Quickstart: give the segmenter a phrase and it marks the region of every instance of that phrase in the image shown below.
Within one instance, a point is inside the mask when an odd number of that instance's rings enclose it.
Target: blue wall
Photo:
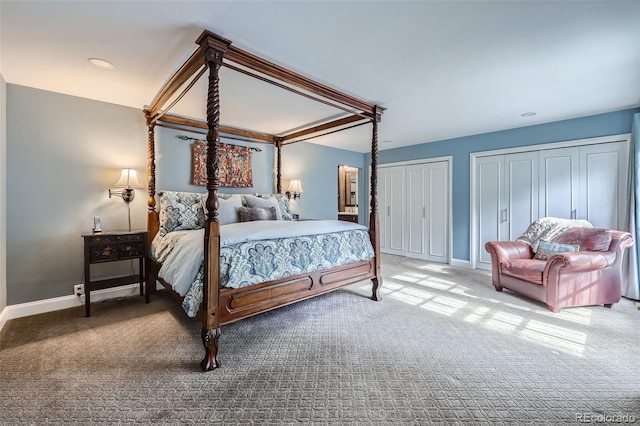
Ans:
[[[205,135],[164,128],[158,126],[155,131],[156,153],[156,191],[164,190],[196,192],[206,193],[206,187],[191,184],[192,180],[192,147],[193,141],[179,139],[175,136],[182,135],[190,137],[206,139]],[[275,193],[274,186],[273,168],[274,162],[274,147],[261,144],[254,144],[221,139],[222,143],[230,143],[237,145],[255,147],[262,150],[258,152],[252,152],[252,162],[253,188],[220,188],[219,193]]]
[[[446,156],[453,156],[452,172],[453,176],[452,191],[452,200],[453,258],[461,260],[469,260],[470,238],[470,154],[477,152],[597,137],[619,134],[630,133],[631,129],[633,114],[640,111],[640,108],[626,110],[538,125],[435,142],[380,151],[378,158],[379,164]],[[366,165],[370,165],[370,155],[366,154]],[[379,126],[384,127],[384,119]]]
[[[303,186],[304,192],[299,200],[291,201],[292,209],[300,214],[301,219],[337,219],[338,205],[338,165],[346,165],[360,168],[359,182],[360,210],[360,223],[364,223],[363,201],[367,199],[363,192],[364,188],[362,184],[367,171],[363,169],[364,161],[364,154],[305,142],[296,143],[282,147],[283,191],[287,190],[290,179],[300,179]]]
[[[338,165],[347,165],[361,168],[360,180],[361,184],[360,193],[363,194],[362,181],[364,154],[305,142],[283,146],[282,151],[282,192],[285,192],[291,179],[301,179],[304,191],[300,199],[291,200],[292,209],[303,219],[337,219]],[[156,127],[156,191],[165,190],[199,192],[206,192],[206,187],[191,185],[192,141],[177,139],[177,135],[206,138],[204,135]],[[253,176],[254,186],[250,188],[220,188],[219,193],[275,193],[275,147],[262,144],[254,144],[230,141],[234,144],[257,147],[263,151],[252,153]]]

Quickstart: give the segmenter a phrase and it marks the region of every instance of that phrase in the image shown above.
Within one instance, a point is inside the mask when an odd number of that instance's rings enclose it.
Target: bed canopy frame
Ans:
[[[203,301],[198,317],[202,323],[202,339],[206,354],[200,365],[206,371],[217,368],[220,364],[217,357],[220,326],[263,312],[339,288],[366,279],[372,279],[372,300],[380,300],[381,277],[377,185],[378,125],[384,111],[383,107],[360,100],[233,46],[231,41],[206,30],[195,40],[198,46],[193,53],[162,87],[144,112],[148,129],[148,226],[150,243],[159,231],[159,213],[156,208],[155,126],[199,133],[206,131],[207,149],[206,165],[207,175],[206,220],[205,224]],[[237,289],[221,289],[218,283],[220,267],[220,227],[218,219],[219,160],[218,152],[221,137],[275,146],[276,152],[277,170],[276,179],[276,192],[281,193],[282,146],[363,125],[372,123],[369,234],[374,251],[373,259]],[[220,111],[219,70],[223,66],[286,90],[339,109],[345,113],[343,117],[316,124],[285,134],[278,135],[242,129],[220,124]],[[206,122],[169,113],[170,109],[191,89],[206,70],[209,70],[207,91]],[[151,261],[147,283],[158,281],[172,291],[169,285],[157,277],[158,265]],[[146,298],[155,290],[155,285],[147,285]]]

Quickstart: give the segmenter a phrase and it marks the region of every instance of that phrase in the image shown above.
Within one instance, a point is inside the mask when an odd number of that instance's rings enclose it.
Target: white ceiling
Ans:
[[[296,1],[229,2],[213,1],[0,1],[0,70],[6,82],[143,109],[153,98],[162,84],[195,48],[195,40],[204,28],[230,39],[236,46],[370,102],[379,103],[387,108],[380,125],[380,140],[392,140],[380,146],[385,149],[531,125],[640,106],[640,1]],[[240,78],[226,78],[222,75],[222,123],[275,133],[291,129],[318,111],[296,105],[291,115],[274,117],[271,93],[282,95],[277,89],[254,90]],[[369,125],[341,134],[312,141],[362,152],[369,151]],[[187,97],[172,112],[203,117],[204,93]],[[89,56],[107,59],[116,66],[113,70],[101,70],[87,63]],[[238,91],[253,94],[251,101],[238,102]],[[534,117],[522,118],[522,112],[538,112]],[[282,96],[280,104],[288,105],[288,98]]]

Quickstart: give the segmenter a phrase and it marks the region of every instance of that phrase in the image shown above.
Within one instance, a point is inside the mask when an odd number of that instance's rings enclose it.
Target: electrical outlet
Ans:
[[[74,295],[83,295],[84,293],[84,284],[77,284],[79,285],[74,285]]]

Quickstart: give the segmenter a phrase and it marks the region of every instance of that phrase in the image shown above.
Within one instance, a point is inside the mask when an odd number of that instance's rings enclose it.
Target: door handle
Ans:
[[[426,216],[426,207],[423,207],[422,210],[422,217],[425,218]]]
[[[387,214],[389,217],[391,212],[391,208],[389,205],[387,208]]]
[[[575,209],[571,211],[571,219],[576,219],[576,215],[577,217],[576,213],[577,213],[576,209]]]
[[[501,211],[501,222],[506,222],[508,218],[507,215],[507,209],[505,209]]]

